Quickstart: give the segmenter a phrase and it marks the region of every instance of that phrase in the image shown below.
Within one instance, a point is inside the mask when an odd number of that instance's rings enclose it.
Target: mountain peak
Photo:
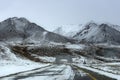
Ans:
[[[18,19],[18,17],[12,17],[8,19],[14,20]]]
[[[19,17],[13,17],[6,19],[9,20],[13,22],[18,21],[26,23],[30,22],[30,21],[23,17],[17,18]],[[5,21],[6,21],[6,20],[5,19]]]
[[[0,41],[14,41],[12,42],[16,41],[23,42],[29,42],[27,43],[32,42],[40,42],[44,41],[42,42],[46,41],[51,42],[49,41],[56,42],[62,42],[64,43],[71,42],[73,41],[63,36],[50,32],[46,30],[40,26],[34,23],[28,21],[26,18],[22,17],[18,18],[19,17],[11,17],[13,18],[9,18],[5,20],[0,23]]]
[[[109,29],[109,25],[104,23],[102,24],[100,24],[99,27],[101,30],[105,32],[105,30],[106,32],[108,27]],[[111,28],[111,27],[110,26],[110,28]]]
[[[96,43],[106,43],[104,42],[108,43],[106,42],[120,43],[120,37],[119,39],[120,35],[120,32],[117,30],[113,28],[107,24],[103,23],[102,24],[98,24],[91,22],[93,23],[90,23],[85,26],[84,25],[84,29],[75,35],[74,38],[79,40],[82,41]]]
[[[98,25],[96,22],[92,21],[89,22],[84,26],[88,29],[91,27],[99,26]]]

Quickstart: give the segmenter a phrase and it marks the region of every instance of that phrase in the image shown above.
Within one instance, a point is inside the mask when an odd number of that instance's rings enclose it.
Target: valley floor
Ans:
[[[1,46],[0,67],[0,80],[120,80],[120,63],[106,63],[102,61],[94,59],[94,58],[87,57],[79,55],[74,55],[74,57],[72,57],[72,62],[70,63],[68,63],[68,59],[62,59],[59,61],[63,63],[55,64],[56,58],[57,57],[43,56],[34,56],[36,59],[36,57],[42,61],[44,62],[34,62],[29,60],[24,57],[20,58],[22,57],[18,55],[16,55],[12,52],[11,51],[7,46]],[[69,48],[73,48],[71,47],[69,46]],[[77,47],[75,48],[79,48],[81,47]],[[64,57],[63,55],[62,57]]]
[[[0,61],[0,78],[2,76],[6,76],[12,74],[21,72],[26,71],[37,68],[49,65],[50,64],[45,64],[32,62],[28,60],[21,60],[17,61]]]
[[[5,66],[6,65],[2,65],[3,67],[0,66],[0,80],[49,80],[47,79],[52,80],[117,80],[115,79],[119,80],[120,79],[119,75],[117,78],[114,74],[114,78],[111,74],[106,72],[106,73],[101,72],[100,70],[96,70],[89,67],[83,66],[85,65],[70,64],[66,63],[68,64],[63,63],[65,64],[55,64],[51,63],[47,64],[40,64],[36,63],[32,62],[34,63],[29,62],[29,63],[18,65],[18,63],[16,66],[15,62],[13,65],[12,63]],[[111,79],[110,77],[113,77]],[[107,77],[108,75],[109,77]],[[102,73],[104,74],[101,74]]]

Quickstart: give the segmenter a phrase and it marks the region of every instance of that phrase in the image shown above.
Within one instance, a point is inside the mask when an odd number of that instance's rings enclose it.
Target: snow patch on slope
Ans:
[[[81,24],[77,25],[72,24],[70,25],[66,25],[58,26],[57,29],[56,28],[53,32],[67,37],[72,37],[78,32],[81,30],[83,29],[81,28],[83,28]]]
[[[13,61],[17,60],[17,58],[15,54],[11,52],[9,48],[5,45],[0,45],[0,60],[13,60]]]
[[[74,36],[74,39],[76,39],[80,41],[81,42],[85,42],[100,43],[107,43],[112,44],[110,43],[115,44],[116,44],[120,43],[120,39],[117,37],[120,37],[120,32],[117,30],[113,28],[107,24],[102,23],[104,24],[102,24],[90,23],[86,25],[85,25],[83,30],[82,30]]]

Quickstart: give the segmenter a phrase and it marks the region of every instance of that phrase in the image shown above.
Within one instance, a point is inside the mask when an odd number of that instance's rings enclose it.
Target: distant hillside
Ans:
[[[82,29],[82,25],[81,24],[77,25],[76,25],[70,24],[72,25],[66,25],[58,26],[58,28],[56,28],[53,32],[67,37],[71,38],[78,32]]]

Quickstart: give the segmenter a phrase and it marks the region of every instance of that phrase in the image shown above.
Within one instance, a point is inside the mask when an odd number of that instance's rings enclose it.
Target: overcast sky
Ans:
[[[97,22],[108,22],[113,24],[117,24],[120,25],[120,0],[0,0],[0,21],[4,20],[9,17],[15,17],[13,16],[20,17],[25,17],[31,21],[37,23],[37,24],[42,26],[46,29],[50,30],[54,30],[52,29],[55,28],[50,25],[55,25],[72,24],[83,24],[90,21],[91,20],[93,20]]]

